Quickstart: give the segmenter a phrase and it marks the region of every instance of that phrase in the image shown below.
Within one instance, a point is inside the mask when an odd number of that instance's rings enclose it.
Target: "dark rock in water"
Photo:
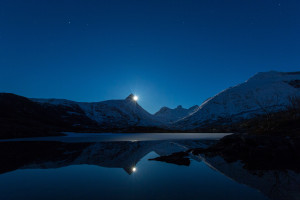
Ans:
[[[160,161],[168,163],[172,163],[172,164],[188,166],[190,165],[190,159],[186,157],[190,156],[189,155],[189,153],[187,152],[177,152],[170,155],[166,156],[161,156],[156,158],[150,159],[148,160],[153,160]]]

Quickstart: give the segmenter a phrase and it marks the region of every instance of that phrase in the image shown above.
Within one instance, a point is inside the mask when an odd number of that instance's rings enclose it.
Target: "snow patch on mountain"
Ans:
[[[255,75],[245,82],[233,87],[227,89],[210,98],[201,104],[197,112],[179,121],[175,124],[177,129],[178,128],[185,130],[196,128],[215,121],[224,120],[230,122],[247,118],[255,117],[258,114],[264,114],[281,110],[286,109],[290,103],[290,97],[300,97],[300,72],[281,72],[271,71],[269,72],[262,72]]]
[[[30,99],[43,104],[50,104],[59,106],[72,107],[70,108],[77,106],[81,108],[87,117],[97,122],[97,123],[105,128],[124,128],[132,126],[158,126],[162,124],[162,123],[155,119],[155,117],[143,109],[137,102],[133,100],[133,96],[131,93],[126,99],[120,100],[109,100],[105,101],[88,103],[84,102],[77,102],[68,100],[60,99]]]

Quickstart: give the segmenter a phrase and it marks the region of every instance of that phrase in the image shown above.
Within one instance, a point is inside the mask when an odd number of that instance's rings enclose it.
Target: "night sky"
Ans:
[[[279,0],[218,0],[181,0],[138,0],[132,1],[124,0],[0,0],[0,92],[11,92],[28,97],[47,98],[63,98],[78,101],[99,101],[111,99],[123,99],[131,93],[137,94],[140,98],[139,104],[152,113],[164,105],[173,108],[180,104],[186,107],[201,103],[222,90],[244,81],[257,72],[274,70],[281,71],[300,71],[300,1]]]

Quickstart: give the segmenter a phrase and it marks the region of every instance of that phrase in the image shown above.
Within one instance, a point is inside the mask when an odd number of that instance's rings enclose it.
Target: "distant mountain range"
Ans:
[[[196,105],[191,107],[188,109],[183,108],[180,104],[179,106],[174,109],[171,109],[167,107],[163,107],[157,112],[153,115],[157,118],[156,119],[164,123],[171,124],[183,119],[184,118],[189,116],[193,114],[199,110],[199,106]]]
[[[111,100],[91,103],[79,102],[61,99],[31,99],[8,93],[0,93],[0,118],[1,136],[2,138],[56,135],[63,131],[86,132],[170,132],[175,131],[190,132],[205,130],[205,127],[211,126],[228,125],[248,119],[256,118],[257,116],[264,115],[268,116],[272,113],[278,112],[286,110],[294,104],[293,100],[300,98],[300,72],[279,72],[271,71],[267,72],[258,73],[245,82],[233,87],[227,89],[208,99],[199,106],[194,106],[188,109],[182,108],[182,106],[172,109],[165,107],[161,108],[158,112],[153,115],[144,110],[133,98],[132,93],[125,100]]]

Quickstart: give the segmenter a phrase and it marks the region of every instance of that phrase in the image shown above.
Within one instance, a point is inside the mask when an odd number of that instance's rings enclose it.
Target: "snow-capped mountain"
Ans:
[[[160,120],[167,123],[173,123],[183,118],[193,114],[195,112],[199,109],[199,106],[196,105],[191,107],[188,109],[183,108],[181,105],[180,105],[173,109],[166,107],[162,107],[159,111],[154,114],[155,117]]]
[[[68,100],[60,99],[30,99],[33,101],[45,105],[49,104],[53,105],[62,106],[66,108],[66,109],[70,108],[71,114],[75,115],[79,115],[83,113],[80,113],[71,111],[71,108],[77,107],[81,109],[86,116],[92,120],[96,121],[101,127],[106,128],[124,128],[132,126],[157,126],[161,124],[155,117],[143,109],[133,98],[133,94],[130,94],[126,99],[120,100],[110,100],[99,102],[88,103],[84,102],[77,102]]]
[[[232,122],[236,122],[255,117],[262,114],[268,115],[272,112],[288,109],[286,108],[291,105],[291,99],[296,97],[300,99],[300,72],[278,72],[273,71],[269,72],[258,73],[243,83],[229,88],[210,98],[200,105],[185,109],[180,106],[174,109],[164,107],[159,111],[153,115],[144,110],[134,99],[132,94],[125,99],[121,100],[111,100],[91,103],[81,102],[59,99],[31,99],[13,94],[5,93],[0,93],[0,125],[3,132],[0,137],[5,138],[43,136],[57,134],[61,132],[142,132],[179,131],[206,131],[205,127],[214,126],[227,126],[232,124]]]
[[[231,122],[254,117],[260,114],[266,114],[286,109],[291,103],[291,98],[296,97],[300,97],[300,72],[281,72],[271,71],[269,72],[262,72],[255,75],[243,83],[225,90],[210,98],[201,104],[197,112],[175,123],[175,127],[179,129],[186,130],[197,128],[205,125],[205,124],[219,121]]]

